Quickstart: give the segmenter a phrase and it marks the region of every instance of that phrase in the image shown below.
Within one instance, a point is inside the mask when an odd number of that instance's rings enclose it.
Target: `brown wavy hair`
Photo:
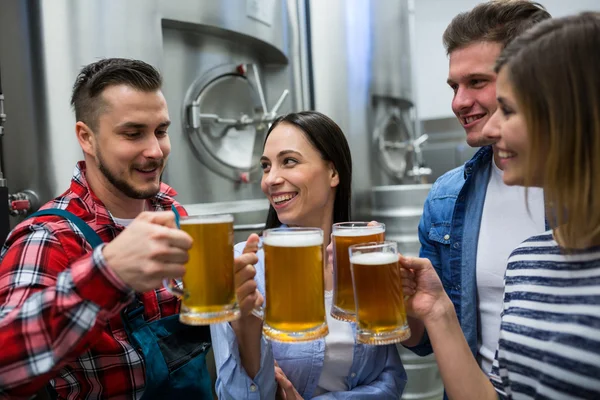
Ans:
[[[84,122],[94,131],[97,127],[98,118],[106,108],[101,95],[104,90],[110,86],[125,85],[144,92],[151,92],[159,90],[162,85],[162,78],[159,72],[152,66],[140,60],[117,58],[105,58],[83,67],[77,77],[72,91],[71,104],[75,111],[76,120]]]
[[[586,12],[578,15],[545,21],[528,31],[508,45],[497,60],[496,73],[506,67],[519,109],[523,110],[531,150],[525,185],[530,186],[542,179],[547,206],[546,210],[549,223],[556,228],[556,237],[561,247],[576,249],[600,244],[600,12]]]
[[[444,46],[448,55],[457,49],[465,47],[475,42],[485,41],[502,43],[502,48],[519,35],[537,23],[552,17],[541,4],[525,0],[496,0],[479,4],[469,11],[461,13],[455,16],[444,32],[443,37]]]

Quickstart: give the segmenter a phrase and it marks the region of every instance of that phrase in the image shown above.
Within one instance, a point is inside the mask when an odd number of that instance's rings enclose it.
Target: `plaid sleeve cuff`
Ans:
[[[103,244],[94,249],[91,257],[86,257],[73,264],[71,271],[73,278],[73,282],[77,291],[81,297],[94,303],[104,309],[117,312],[125,305],[133,299],[134,293],[133,289],[127,286],[107,265],[104,257],[102,251],[105,245]]]

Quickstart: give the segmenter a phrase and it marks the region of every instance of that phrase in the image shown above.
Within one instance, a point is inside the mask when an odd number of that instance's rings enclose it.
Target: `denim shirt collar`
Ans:
[[[492,146],[490,144],[489,146],[485,146],[479,149],[473,157],[465,164],[464,173],[464,178],[466,179],[475,172],[482,166],[487,166],[493,154]]]

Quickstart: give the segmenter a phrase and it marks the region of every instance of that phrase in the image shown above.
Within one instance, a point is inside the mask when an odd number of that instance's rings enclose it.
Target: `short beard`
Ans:
[[[96,153],[97,165],[99,169],[109,182],[116,188],[128,197],[135,199],[142,200],[149,199],[157,195],[159,191],[159,188],[146,191],[139,191],[137,190],[124,180],[119,178],[108,169],[102,159],[100,153]],[[162,159],[146,166],[162,168],[165,160]]]

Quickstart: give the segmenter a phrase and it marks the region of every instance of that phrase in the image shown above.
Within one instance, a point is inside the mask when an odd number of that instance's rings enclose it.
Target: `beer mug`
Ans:
[[[333,250],[333,304],[331,310],[331,316],[339,320],[351,322],[355,322],[355,309],[354,292],[352,282],[348,249],[351,245],[369,242],[384,241],[385,225],[382,223],[374,223],[369,226],[367,222],[344,222],[333,224],[332,230]]]
[[[193,244],[189,252],[189,261],[185,264],[186,272],[182,280],[183,288],[173,286],[173,282],[164,282],[165,288],[182,299],[180,313],[180,322],[190,325],[205,325],[235,320],[239,317],[240,313],[236,298],[234,283],[233,222],[233,215],[220,215],[195,216],[181,217],[179,223],[180,229],[188,233],[193,239]]]
[[[397,242],[384,241],[352,245],[349,249],[349,253],[356,308],[357,331],[357,342],[374,345],[384,345],[403,341],[409,338],[411,334],[406,315],[398,257]]]
[[[265,289],[266,305],[262,314],[264,318],[263,333],[269,339],[282,342],[298,342],[309,341],[324,337],[329,333],[326,321],[324,300],[323,231],[317,228],[276,228],[264,230],[262,246],[264,251],[265,269]]]

